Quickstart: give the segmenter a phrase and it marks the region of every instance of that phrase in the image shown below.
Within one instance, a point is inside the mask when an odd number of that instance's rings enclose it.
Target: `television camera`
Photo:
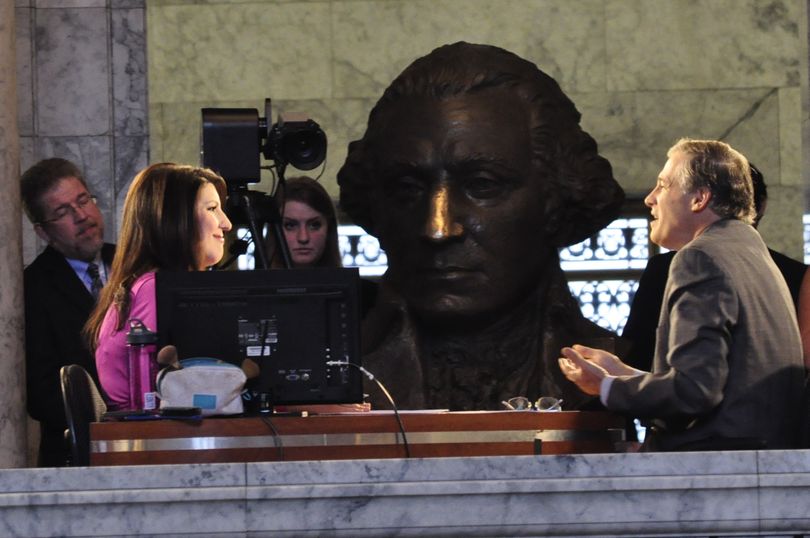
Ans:
[[[202,108],[201,159],[203,166],[213,169],[225,179],[228,187],[227,215],[238,226],[247,226],[253,241],[257,268],[269,268],[269,262],[262,238],[265,224],[269,224],[285,267],[290,268],[292,263],[281,225],[281,213],[277,197],[284,187],[284,174],[288,164],[300,170],[311,170],[321,165],[326,157],[327,141],[325,133],[314,120],[304,117],[279,114],[277,123],[272,123],[271,101],[268,97],[265,101],[265,117],[259,117],[258,109],[238,108]],[[248,190],[248,184],[259,182],[261,168],[274,171],[278,181],[272,194]],[[261,167],[260,155],[275,164]]]

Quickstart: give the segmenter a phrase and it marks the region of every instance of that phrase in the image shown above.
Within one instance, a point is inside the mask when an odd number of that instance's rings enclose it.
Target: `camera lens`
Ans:
[[[318,139],[310,133],[301,132],[293,134],[285,138],[283,144],[282,151],[285,156],[287,161],[297,168],[307,170],[311,169],[320,164],[317,160],[319,154]]]
[[[287,122],[274,125],[270,132],[268,144],[265,150],[265,157],[284,164],[289,164],[300,170],[312,170],[321,164],[326,156],[327,143],[325,134],[313,120],[298,122]]]

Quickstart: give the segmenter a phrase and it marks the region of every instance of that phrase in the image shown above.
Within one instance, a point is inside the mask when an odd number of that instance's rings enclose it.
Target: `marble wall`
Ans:
[[[23,305],[22,280],[19,181],[19,143],[16,125],[17,107],[14,81],[16,60],[13,19],[13,0],[0,0],[0,188],[5,195],[0,200],[0,235],[5,239],[0,245],[0,259],[5,260],[0,266],[0,347],[3,351],[3,358],[0,362],[0,467],[18,467],[24,465],[26,457],[26,442],[24,356],[22,331],[23,321]]]
[[[40,159],[57,156],[72,160],[80,166],[93,193],[97,195],[106,222],[105,239],[115,241],[120,203],[134,172],[148,163],[148,130],[146,80],[145,6],[142,0],[10,0],[14,7],[16,62],[17,127],[19,132],[19,170],[24,170]],[[12,243],[18,250],[21,244],[23,264],[29,264],[44,246],[19,208],[13,213],[22,225],[22,242]],[[38,443],[38,426],[29,420],[28,462],[35,462]],[[17,330],[21,339],[23,330],[21,319]],[[15,178],[16,192],[18,171],[8,176]],[[19,194],[8,196],[19,202]],[[20,259],[18,254],[3,259]],[[21,303],[14,311],[22,313]],[[21,388],[21,380],[13,380]]]
[[[630,195],[645,195],[664,162],[666,149],[680,136],[723,138],[742,151],[763,170],[770,192],[769,212],[762,224],[763,235],[771,246],[801,259],[803,196],[802,124],[808,113],[801,94],[807,87],[806,0],[462,0],[149,0],[147,4],[150,147],[152,160],[199,161],[200,107],[241,107],[263,109],[264,97],[272,97],[275,111],[304,111],[323,126],[331,144],[322,180],[336,197],[335,175],[346,154],[347,142],[362,135],[370,108],[393,77],[414,59],[439,45],[460,40],[496,44],[528,57],[556,79],[584,113],[582,122],[614,166],[617,178]]]
[[[86,179],[98,200],[106,221],[105,239],[112,241],[116,238],[119,203],[133,174],[148,163],[148,132],[145,45],[145,8],[143,0],[16,0],[18,126],[20,135],[21,170],[43,158],[58,156],[73,160],[84,170]],[[43,246],[23,215],[23,259],[29,264]]]
[[[802,126],[807,116],[807,47],[806,0],[468,0],[16,0],[18,122],[23,168],[46,156],[59,155],[76,160],[87,172],[108,222],[107,239],[115,239],[122,198],[134,172],[151,160],[199,161],[200,109],[205,106],[263,108],[264,97],[272,97],[275,112],[304,112],[324,126],[331,144],[322,180],[336,197],[335,175],[345,155],[347,142],[362,134],[368,111],[387,84],[408,62],[441,44],[458,40],[494,43],[526,56],[557,79],[583,112],[583,122],[613,164],[617,177],[630,195],[643,195],[661,166],[666,148],[680,136],[724,138],[744,152],[765,172],[772,200],[761,230],[771,246],[801,258],[801,217],[804,195]],[[24,221],[24,262],[30,262],[42,246]]]

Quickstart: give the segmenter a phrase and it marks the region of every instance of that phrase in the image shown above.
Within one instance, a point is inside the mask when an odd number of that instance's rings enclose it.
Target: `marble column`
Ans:
[[[810,25],[810,0],[803,1],[804,12],[799,22],[801,42],[801,57],[805,60],[800,63],[801,75],[800,96],[802,107],[801,124],[802,150],[802,171],[801,180],[803,187],[803,215],[810,214],[810,151],[805,150],[810,147]],[[804,259],[810,258],[810,245],[806,239],[803,246]],[[804,225],[805,235],[807,234],[808,226]]]
[[[23,327],[21,208],[18,182],[20,153],[17,120],[15,57],[15,22],[14,0],[0,0],[0,191],[3,195],[0,199],[0,238],[0,295],[0,468],[24,467],[26,450],[25,379]]]

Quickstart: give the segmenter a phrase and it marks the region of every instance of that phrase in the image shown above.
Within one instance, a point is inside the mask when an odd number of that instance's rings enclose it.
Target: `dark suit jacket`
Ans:
[[[713,440],[762,439],[773,449],[795,447],[804,375],[802,351],[795,311],[788,288],[756,229],[737,220],[722,220],[713,224],[673,257],[660,314],[652,373],[615,379],[608,395],[607,407],[612,410],[653,419],[660,432],[656,436],[663,450],[683,449]]]
[[[622,335],[629,341],[631,346],[623,361],[636,368],[647,371],[651,370],[655,346],[656,328],[660,314],[661,306],[670,266],[676,252],[672,251],[651,257],[640,279]],[[798,313],[798,300],[801,283],[808,266],[775,250],[767,249],[787,284],[795,307]]]
[[[84,343],[81,332],[94,306],[93,297],[62,255],[49,246],[24,270],[27,397],[27,408],[30,415],[41,423],[40,466],[55,466],[64,465],[66,455],[63,433],[66,426],[58,371],[64,365],[76,363],[84,367],[97,382],[97,375],[94,359]],[[102,258],[107,265],[111,264],[115,246],[106,243],[102,249]]]

